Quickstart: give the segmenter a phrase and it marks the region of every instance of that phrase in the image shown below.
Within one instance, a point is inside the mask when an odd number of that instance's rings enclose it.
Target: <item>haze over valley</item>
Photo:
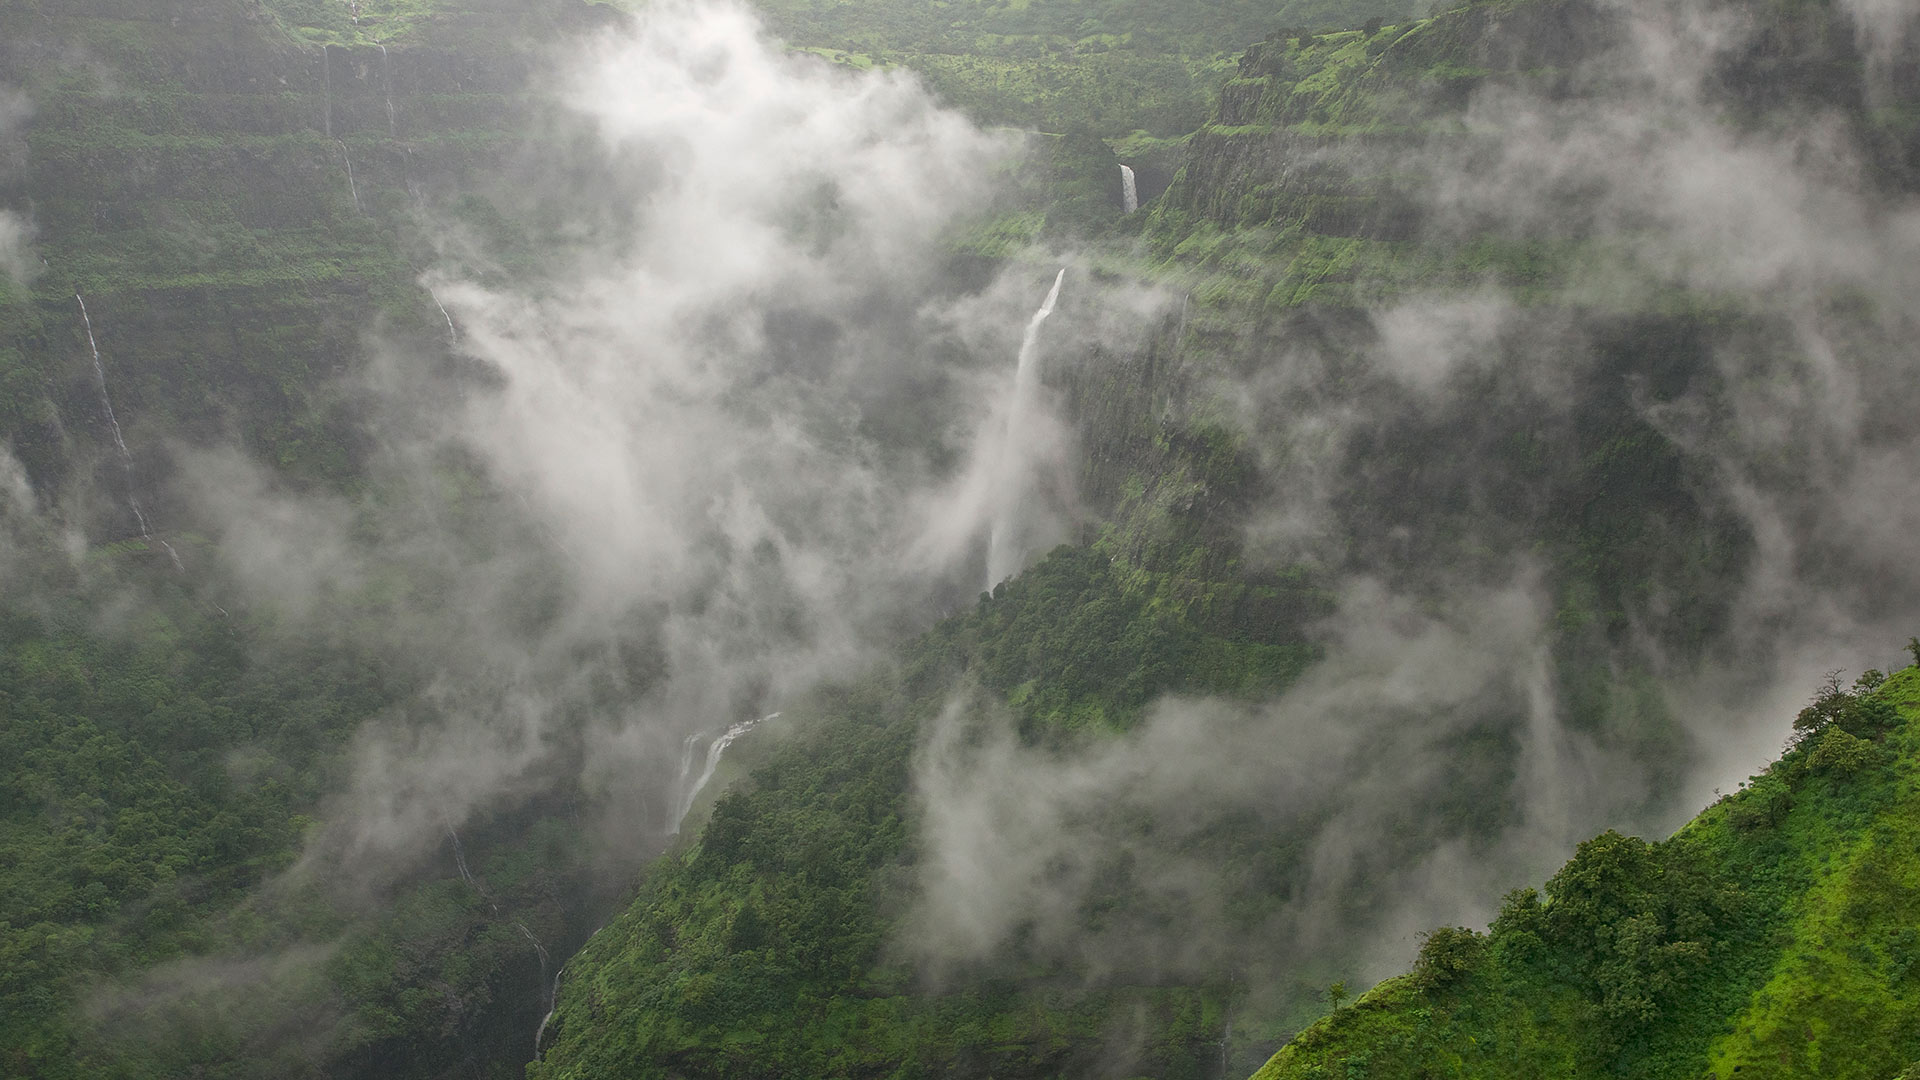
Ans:
[[[1901,0],[845,0],[23,0],[0,11],[0,1074],[8,1077],[1073,1078],[1920,1077],[1920,563],[1920,322],[1920,8]]]

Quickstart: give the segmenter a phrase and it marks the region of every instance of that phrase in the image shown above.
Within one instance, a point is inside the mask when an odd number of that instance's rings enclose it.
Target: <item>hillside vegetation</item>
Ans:
[[[989,1073],[1005,1077],[1039,1077],[1086,1070],[1107,1053],[1102,1036],[1118,1019],[1136,1023],[1140,1045],[1128,1052],[1137,1069],[1163,1076],[1205,1076],[1231,990],[1208,982],[1167,982],[1142,971],[1088,990],[1075,986],[1088,975],[1041,949],[1008,957],[951,988],[930,987],[889,947],[912,900],[915,818],[910,776],[916,750],[957,689],[971,681],[1011,702],[1019,730],[1065,745],[1124,732],[1161,693],[1211,691],[1257,696],[1286,687],[1315,656],[1299,629],[1325,602],[1299,583],[1200,583],[1157,575],[1124,578],[1102,555],[1064,547],[967,613],[944,622],[908,650],[899,668],[807,702],[795,718],[799,729],[715,804],[697,842],[649,869],[638,902],[594,936],[569,966],[563,1003],[546,1035],[547,1053],[529,1074],[542,1077],[754,1076]],[[1215,857],[1262,863],[1262,887],[1276,890],[1290,854],[1278,839],[1221,831],[1203,841]],[[1100,904],[1117,920],[1127,918],[1127,869],[1115,866]],[[1240,913],[1256,925],[1263,911]]]
[[[1413,972],[1387,981],[1298,1035],[1256,1074],[1256,1080],[1336,1077],[1781,1077],[1886,1078],[1904,1074],[1920,1056],[1916,887],[1920,874],[1920,666],[1890,677],[1870,670],[1850,688],[1832,681],[1799,717],[1790,751],[1670,838],[1653,844],[1611,832],[1587,841],[1541,892],[1528,888],[1510,894],[1488,932],[1446,927],[1428,934]]]
[[[567,637],[571,543],[462,442],[396,468],[392,447],[502,380],[442,303],[430,268],[533,296],[638,231],[653,166],[570,154],[587,125],[544,96],[555,41],[613,24],[617,5],[509,0],[23,1],[0,10],[0,205],[30,215],[37,270],[0,277],[0,1065],[5,1077],[981,1077],[1890,1076],[1919,1058],[1920,668],[1822,687],[1782,759],[1665,841],[1607,832],[1567,851],[1608,821],[1652,834],[1681,819],[1702,731],[1673,685],[1717,673],[1731,712],[1795,645],[1913,610],[1903,479],[1915,429],[1902,273],[1876,274],[1874,236],[1898,245],[1920,177],[1920,65],[1883,62],[1840,5],[1801,0],[1705,3],[1748,35],[1684,88],[1619,71],[1623,9],[1579,0],[1475,0],[1423,15],[1399,0],[762,0],[785,44],[854,70],[901,65],[980,123],[1028,129],[988,212],[944,234],[936,277],[955,296],[1072,262],[1040,377],[1070,436],[1068,542],[975,601],[967,582],[896,618],[882,660],[799,694],[738,744],[663,856],[658,821],[675,738],[622,790],[593,769],[604,724],[660,704],[675,630],[754,620],[712,582],[608,616],[585,645]],[[535,762],[425,825],[391,866],[328,841],[366,729],[527,703],[548,708]],[[1040,809],[1060,836],[998,900],[1006,932],[971,950],[928,928],[929,895],[955,864],[935,826],[939,756],[1006,767],[956,772],[985,841],[1032,841],[986,811]],[[1631,186],[1676,134],[1751,179],[1842,160],[1846,181],[1775,189],[1786,248],[1693,247],[1658,190]],[[764,424],[821,428],[932,472],[950,468],[930,380]],[[1436,852],[1512,892],[1489,929],[1433,929],[1411,971],[1346,1002],[1345,988],[1415,952],[1401,934]],[[832,384],[837,328],[756,295],[748,335],[774,341],[766,373],[712,411]],[[297,537],[270,567],[238,563],[201,508],[224,496]],[[719,561],[749,592],[817,567],[770,540]],[[379,414],[381,382],[431,372],[418,415]],[[744,710],[775,681],[754,673],[687,710]],[[1585,130],[1622,132],[1648,156],[1579,157]],[[795,599],[759,646],[823,637]],[[1118,164],[1137,166],[1146,206],[1120,213]],[[1112,295],[1145,330],[1114,332],[1093,298]],[[327,561],[352,545],[367,558],[334,579]],[[1175,750],[1200,765],[1154,786]],[[758,663],[714,646],[717,668]]]
[[[1727,356],[1779,357],[1790,335],[1781,312],[1740,291],[1696,285],[1657,260],[1658,232],[1607,204],[1608,179],[1532,194],[1553,210],[1506,223],[1501,205],[1449,205],[1435,194],[1469,186],[1509,151],[1502,115],[1472,112],[1483,96],[1527,110],[1633,108],[1644,87],[1594,66],[1632,39],[1615,11],[1569,0],[1464,4],[1402,25],[1276,32],[1244,54],[1151,212],[1098,224],[1121,244],[1099,254],[1103,270],[1151,276],[1185,293],[1141,364],[1063,363],[1053,378],[1088,446],[1083,482],[1104,518],[1090,552],[1118,569],[1119,594],[1089,592],[1068,611],[1115,606],[1134,573],[1162,573],[1174,595],[1248,574],[1247,525],[1262,500],[1329,488],[1324,544],[1287,573],[1324,584],[1340,573],[1377,575],[1437,605],[1455,580],[1491,581],[1532,559],[1554,615],[1543,631],[1547,678],[1571,730],[1629,766],[1648,794],[1610,793],[1621,819],[1658,819],[1688,765],[1690,717],[1671,711],[1655,666],[1731,661],[1748,569],[1761,547],[1710,450],[1676,437],[1672,409],[1726,409],[1766,379],[1730,372]],[[1232,1076],[1318,1011],[1389,904],[1393,870],[1446,843],[1483,851],[1521,818],[1525,706],[1478,701],[1480,724],[1449,728],[1444,705],[1382,724],[1386,743],[1433,738],[1446,781],[1393,788],[1368,860],[1340,881],[1347,907],[1304,971],[1269,920],[1299,898],[1317,829],[1334,810],[1210,823],[1200,846],[1250,871],[1227,887],[1225,905],[1246,917],[1237,961],[1205,972],[1083,968],[1019,935],[954,985],[898,962],[925,857],[923,808],[907,797],[909,749],[938,739],[943,707],[1011,710],[1029,747],[1061,746],[1058,729],[1026,712],[1049,684],[995,682],[983,652],[926,695],[885,683],[821,715],[832,741],[785,743],[718,805],[702,839],[644,880],[635,903],[569,966],[539,1076],[997,1075]],[[1407,984],[1394,981],[1317,1033],[1387,1014],[1378,1043],[1307,1034],[1269,1067],[1302,1076],[1357,1076],[1405,1049],[1406,1076],[1446,1075],[1484,1060],[1487,1075],[1676,1075],[1750,1051],[1706,1045],[1788,956],[1769,918],[1815,882],[1790,867],[1821,860],[1819,848],[1769,848],[1778,832],[1699,826],[1662,845],[1603,835],[1539,899],[1514,898],[1489,940],[1530,919],[1540,980],[1514,986],[1513,1008],[1542,1019],[1445,1027],[1425,1009],[1390,1010]],[[1716,70],[1686,107],[1756,142],[1802,110],[1819,111],[1872,151],[1869,183],[1904,191],[1914,131],[1891,111],[1866,108],[1855,37],[1821,4],[1754,7],[1767,30]],[[1435,389],[1379,367],[1383,316],[1404,304],[1444,305],[1497,292],[1500,325]],[[1863,684],[1859,720],[1798,749],[1762,783],[1812,807],[1831,797],[1848,847],[1877,851],[1867,796],[1856,806],[1812,762],[1887,736],[1886,702],[1912,690],[1911,671],[1882,695]],[[1075,895],[1082,934],[1177,921],[1126,868]],[[1481,978],[1494,945],[1452,929],[1432,936],[1421,969]],[[799,903],[813,861],[787,842],[816,828],[833,851],[829,909]],[[1271,692],[1202,666],[1172,685],[1187,693]],[[1244,415],[1263,377],[1279,385],[1270,413]],[[1111,716],[1098,695],[1050,712]],[[866,745],[881,756],[844,760],[830,747]]]
[[[1371,17],[1409,15],[1412,6],[1403,0],[1202,0],[1186,3],[1164,0],[967,0],[938,4],[888,2],[851,4],[829,0],[764,0],[760,5],[774,30],[793,44],[849,64],[900,64],[920,74],[942,97],[985,122],[1051,131],[1087,130],[1116,139],[1135,134],[1164,140],[1182,137],[1202,123],[1232,55],[1278,27],[1300,25],[1316,29],[1356,26]]]

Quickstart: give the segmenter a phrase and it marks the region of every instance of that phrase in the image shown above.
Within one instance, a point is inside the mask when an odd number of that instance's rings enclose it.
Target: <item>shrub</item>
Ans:
[[[1838,727],[1834,727],[1825,731],[1814,745],[1808,760],[1809,771],[1839,776],[1848,776],[1877,762],[1881,753],[1873,744]]]

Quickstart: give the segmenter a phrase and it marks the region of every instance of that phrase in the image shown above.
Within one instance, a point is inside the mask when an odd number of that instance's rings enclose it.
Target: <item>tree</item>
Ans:
[[[1486,954],[1487,946],[1485,937],[1466,927],[1442,927],[1425,934],[1413,971],[1413,982],[1423,991],[1437,990],[1452,984],[1479,966]]]
[[[1915,665],[1920,667],[1920,637],[1910,637],[1906,647],[1913,656]]]
[[[1842,685],[1838,670],[1829,673],[1809,705],[1802,709],[1793,724],[1795,745],[1801,745],[1823,734],[1831,727],[1837,727],[1859,738],[1870,739],[1892,727],[1899,721],[1896,706],[1875,693],[1886,677],[1878,671],[1868,670],[1850,689]]]
[[[1344,981],[1336,981],[1327,988],[1326,997],[1335,1011],[1339,1010],[1344,1002],[1349,998],[1350,994]]]

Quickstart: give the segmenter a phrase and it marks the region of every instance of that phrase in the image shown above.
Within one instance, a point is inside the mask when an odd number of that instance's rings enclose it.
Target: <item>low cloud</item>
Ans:
[[[1286,693],[1262,705],[1176,698],[1163,701],[1129,734],[1064,751],[1023,744],[1004,715],[972,696],[954,699],[933,727],[914,769],[925,844],[918,907],[900,942],[937,976],[993,961],[1016,941],[1095,980],[1109,976],[1216,978],[1230,971],[1258,980],[1284,980],[1296,965],[1338,972],[1348,941],[1385,930],[1387,937],[1363,959],[1376,976],[1402,962],[1413,932],[1439,922],[1484,921],[1501,891],[1549,870],[1586,831],[1594,815],[1633,807],[1646,793],[1632,757],[1568,726],[1554,689],[1542,634],[1547,605],[1528,571],[1500,589],[1462,589],[1434,608],[1364,579],[1347,582],[1340,612],[1321,628],[1329,656]]]
[[[24,215],[11,210],[0,210],[0,272],[20,287],[28,284],[38,268],[38,260],[31,247],[35,229]]]
[[[1007,720],[971,696],[951,704],[916,765],[925,828],[919,907],[901,945],[938,976],[1030,948],[1096,977],[1112,971],[1214,975],[1245,962],[1281,981],[1317,964],[1328,978],[1392,973],[1412,956],[1415,931],[1442,923],[1483,923],[1506,888],[1543,879],[1583,837],[1612,826],[1659,836],[1778,753],[1794,711],[1827,668],[1888,664],[1920,605],[1908,507],[1920,505],[1920,406],[1911,376],[1920,204],[1879,182],[1838,103],[1795,102],[1780,125],[1746,123],[1726,68],[1754,43],[1741,13],[1679,3],[1614,7],[1618,46],[1577,69],[1554,94],[1492,82],[1468,106],[1464,136],[1431,142],[1404,162],[1364,149],[1362,174],[1415,176],[1429,242],[1443,252],[1482,238],[1521,245],[1550,268],[1542,280],[1510,289],[1492,273],[1457,290],[1425,290],[1348,320],[1311,311],[1199,378],[1246,435],[1266,492],[1249,513],[1248,555],[1267,564],[1312,566],[1340,581],[1341,614],[1320,631],[1327,659],[1272,703],[1165,700],[1134,733],[1063,750],[1023,745]],[[1292,837],[1281,872],[1249,882],[1258,854],[1231,845]],[[1862,2],[1852,9],[1872,40],[1885,41],[1911,17]],[[1578,545],[1603,534],[1635,564],[1616,569]]]

